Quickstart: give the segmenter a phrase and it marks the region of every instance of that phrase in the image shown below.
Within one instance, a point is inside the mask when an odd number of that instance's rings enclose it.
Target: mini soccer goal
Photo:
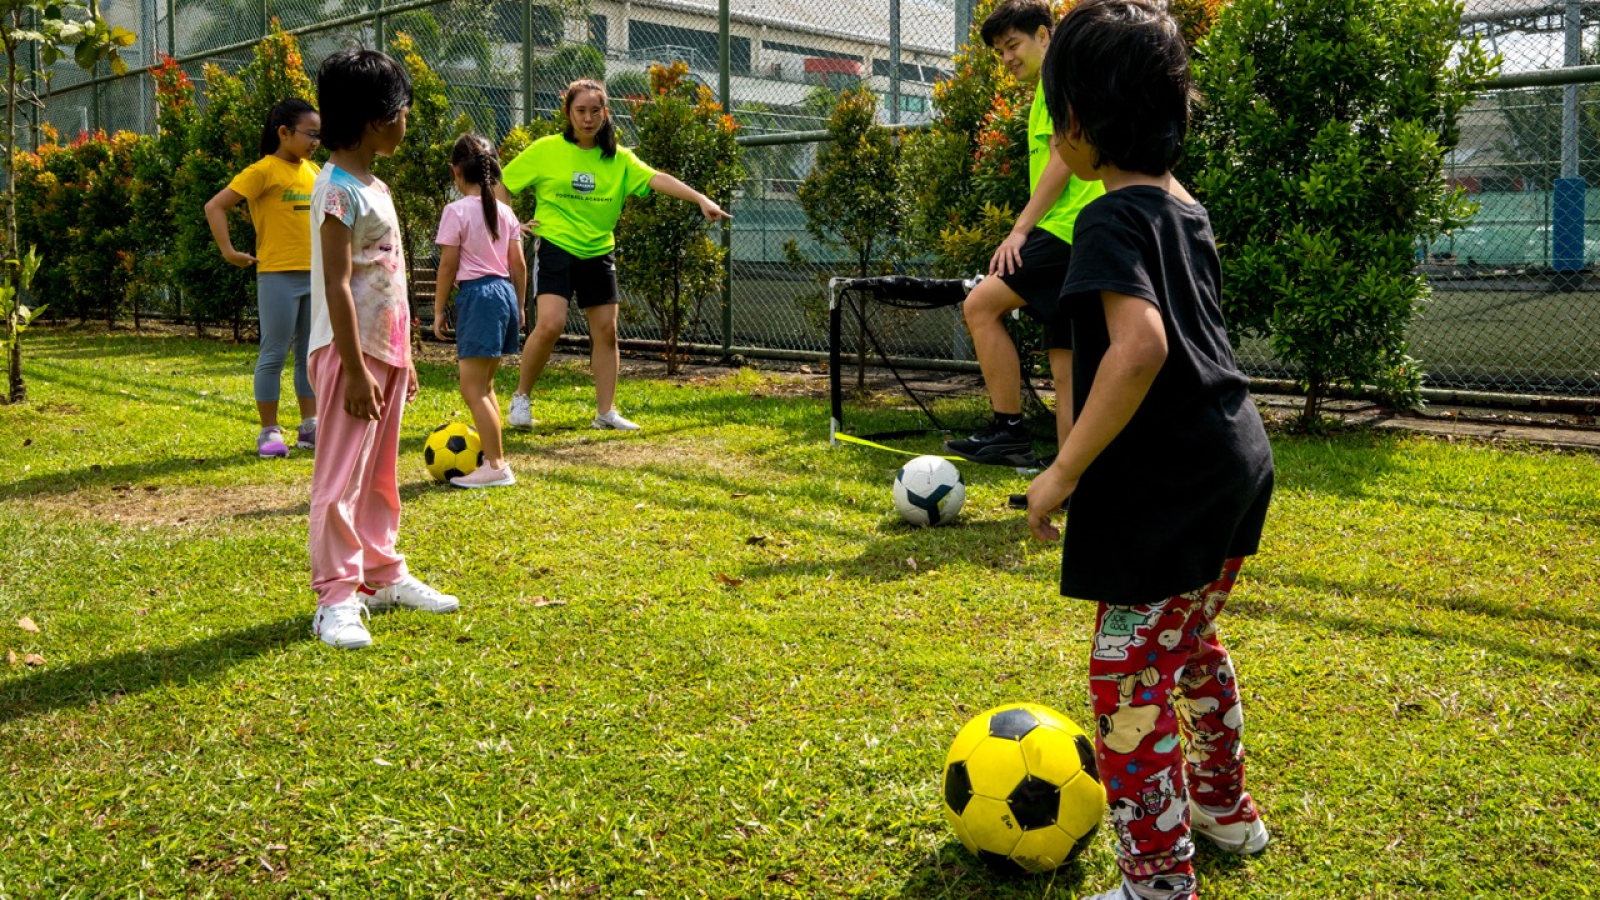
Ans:
[[[864,278],[831,278],[828,284],[829,313],[830,443],[894,441],[931,435],[964,436],[986,425],[993,416],[982,377],[973,371],[954,371],[952,348],[971,353],[959,305],[981,279],[930,279],[896,275]],[[1024,413],[1035,440],[1053,446],[1055,436],[1053,412],[1038,395],[1028,371],[1033,368],[1048,372],[1040,328],[1013,315],[1007,324],[1022,360]],[[894,381],[886,385],[880,376],[868,383],[864,375],[867,367],[888,372]],[[846,393],[851,394],[851,421],[847,422]],[[846,391],[846,378],[856,379],[855,390]]]

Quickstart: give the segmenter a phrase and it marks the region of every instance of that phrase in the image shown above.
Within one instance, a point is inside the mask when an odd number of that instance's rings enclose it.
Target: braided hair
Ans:
[[[470,132],[459,136],[453,147],[450,162],[460,174],[463,181],[479,187],[485,224],[492,238],[498,240],[499,211],[494,186],[501,183],[502,173],[496,153],[486,138]]]

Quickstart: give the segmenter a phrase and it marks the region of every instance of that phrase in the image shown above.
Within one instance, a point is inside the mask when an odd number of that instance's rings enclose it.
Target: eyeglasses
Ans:
[[[311,139],[311,140],[320,142],[321,138],[321,134],[320,131],[303,131],[298,129],[294,129],[295,133],[301,134]]]

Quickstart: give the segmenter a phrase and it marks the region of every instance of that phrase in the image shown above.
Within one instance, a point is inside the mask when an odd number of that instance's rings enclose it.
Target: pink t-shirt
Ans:
[[[508,248],[512,239],[518,239],[519,224],[513,210],[506,204],[497,201],[499,239],[492,238],[485,223],[481,197],[469,196],[448,204],[443,210],[435,241],[438,245],[460,247],[456,283],[487,276],[509,277]]]

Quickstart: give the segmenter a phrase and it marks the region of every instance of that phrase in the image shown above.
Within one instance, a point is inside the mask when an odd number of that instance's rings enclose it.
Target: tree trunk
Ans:
[[[865,373],[867,357],[868,332],[867,323],[868,308],[863,292],[852,292],[857,295],[858,309],[858,366],[856,392],[858,396],[865,394]],[[858,278],[866,278],[870,259],[870,244],[859,257]]]
[[[22,375],[20,342],[18,333],[14,331],[11,339],[8,364],[9,382],[7,403],[18,403],[26,400],[26,387]],[[15,329],[15,321],[11,325]]]
[[[13,9],[9,22],[4,24],[8,79],[6,90],[6,131],[0,151],[5,153],[6,241],[8,259],[19,259],[15,194],[15,142],[16,92],[18,87],[16,56],[19,44],[11,37],[22,28],[21,9]],[[7,403],[17,403],[26,399],[26,388],[22,370],[20,318],[14,310],[5,324],[9,338]],[[21,303],[20,284],[16,284],[19,293],[14,298],[16,303]]]
[[[1308,379],[1306,396],[1301,417],[1302,426],[1308,431],[1314,428],[1322,398],[1322,379],[1320,375],[1313,374]]]
[[[672,293],[668,308],[669,313],[666,325],[666,332],[663,336],[666,344],[666,371],[669,376],[674,376],[679,372],[677,348],[682,318],[681,313],[682,308],[681,263],[673,267]]]

